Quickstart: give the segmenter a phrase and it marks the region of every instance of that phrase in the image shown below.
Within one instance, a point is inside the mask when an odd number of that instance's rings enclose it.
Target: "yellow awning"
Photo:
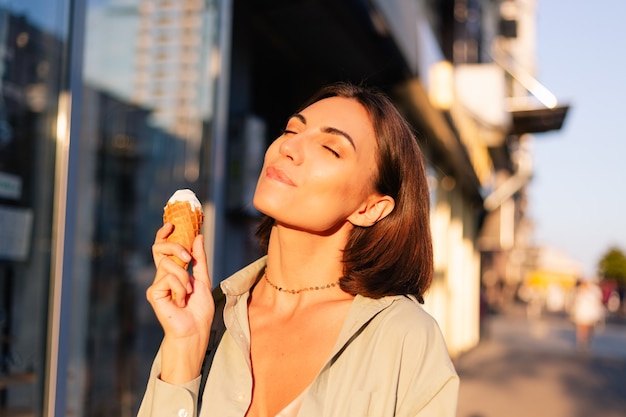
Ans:
[[[544,270],[538,270],[530,273],[526,276],[525,284],[529,286],[542,287],[546,287],[552,284],[558,285],[564,288],[571,288],[575,286],[577,281],[577,274]]]

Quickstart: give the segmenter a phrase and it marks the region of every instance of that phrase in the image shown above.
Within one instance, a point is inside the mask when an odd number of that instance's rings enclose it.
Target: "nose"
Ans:
[[[301,134],[290,133],[284,135],[280,143],[279,148],[279,153],[283,156],[288,158],[292,160],[295,165],[299,164],[302,162],[304,154],[303,142],[303,138]]]

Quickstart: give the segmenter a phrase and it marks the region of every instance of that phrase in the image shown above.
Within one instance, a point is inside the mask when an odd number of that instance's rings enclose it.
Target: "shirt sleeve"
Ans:
[[[161,380],[160,377],[161,351],[159,350],[153,363],[146,389],[137,417],[197,417],[198,409],[198,396],[201,380],[200,376],[184,384],[176,385],[170,384]]]
[[[453,374],[445,383],[443,386],[432,398],[418,413],[415,417],[455,417],[457,414],[457,402],[459,386],[459,377]]]

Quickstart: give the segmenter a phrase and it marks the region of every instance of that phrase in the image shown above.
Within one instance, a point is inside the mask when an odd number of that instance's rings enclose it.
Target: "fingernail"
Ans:
[[[181,259],[186,262],[190,261],[191,260],[191,256],[188,252],[184,251],[181,254]]]

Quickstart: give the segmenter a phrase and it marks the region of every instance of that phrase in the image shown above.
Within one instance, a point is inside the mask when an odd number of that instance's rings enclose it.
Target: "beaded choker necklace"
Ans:
[[[278,286],[271,282],[265,272],[264,277],[268,284],[276,290],[280,292],[284,292],[292,294],[297,294],[303,292],[309,291],[322,290],[334,287],[340,284],[338,279],[336,282],[331,283],[321,286],[313,286],[294,290],[290,289],[286,289]]]

